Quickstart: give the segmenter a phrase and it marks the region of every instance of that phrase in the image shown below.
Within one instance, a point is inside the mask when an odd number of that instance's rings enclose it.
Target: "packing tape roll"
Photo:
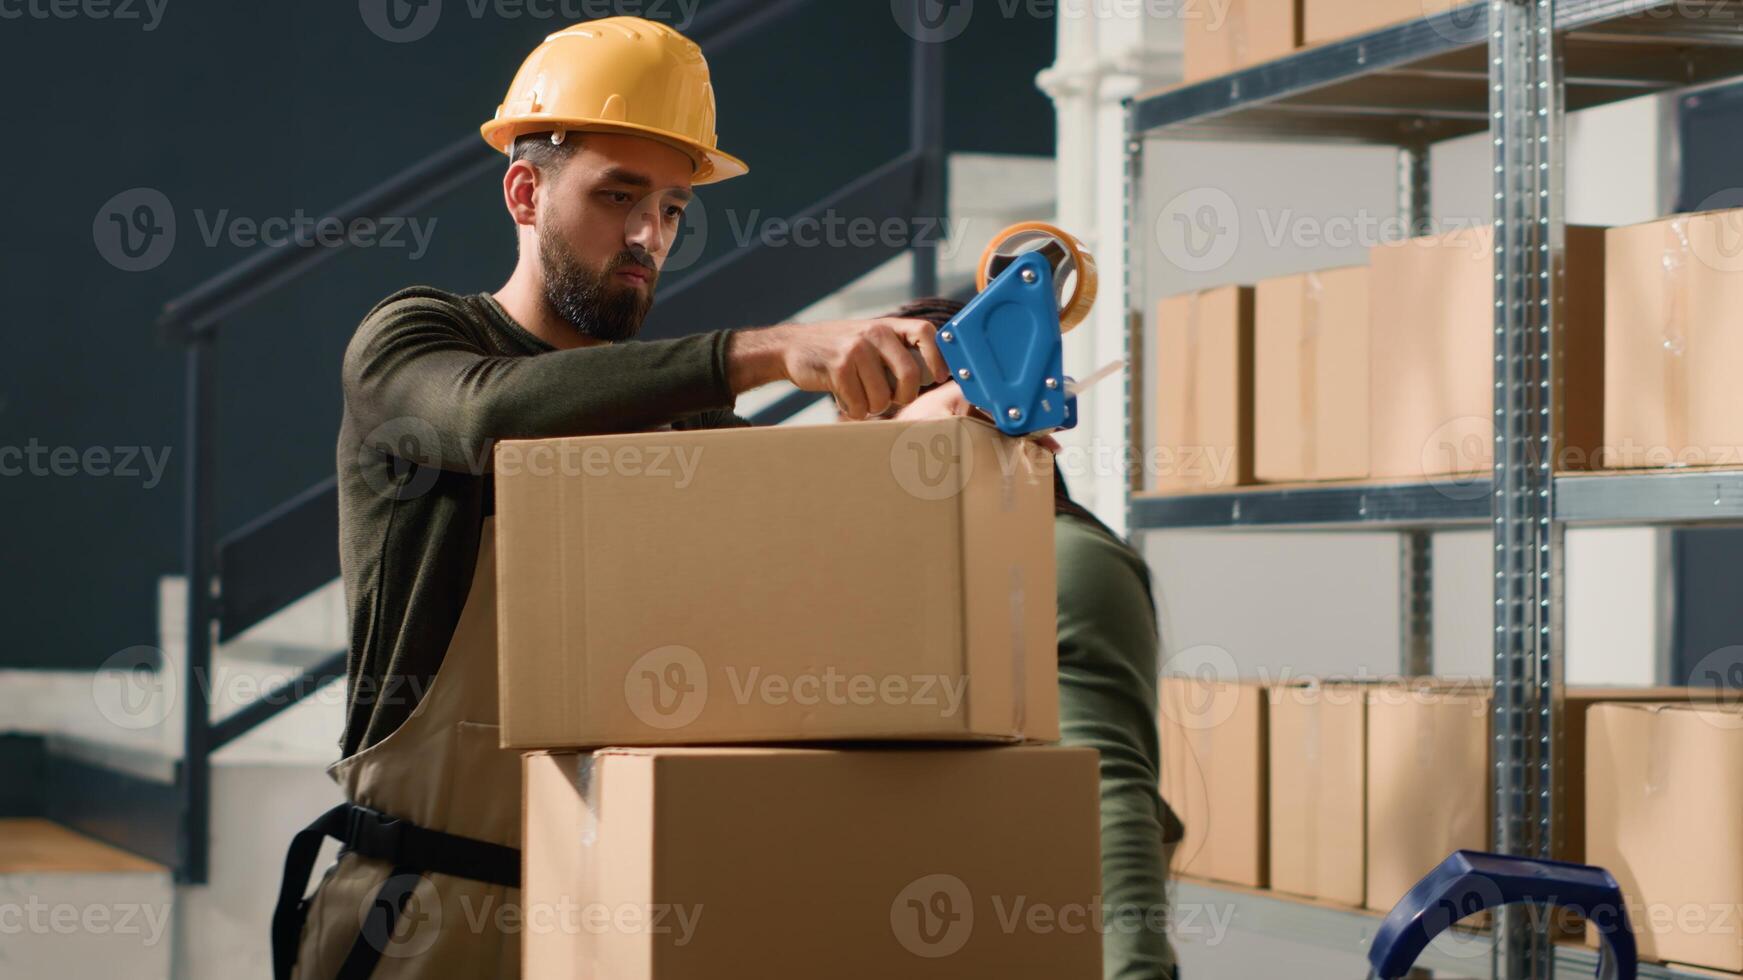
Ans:
[[[1067,332],[1086,319],[1097,298],[1099,279],[1095,258],[1078,239],[1054,225],[1043,222],[1024,222],[1009,227],[994,236],[982,254],[976,270],[976,291],[983,291],[1002,268],[995,268],[1001,258],[1008,260],[1031,251],[1047,249],[1049,245],[1056,245],[1049,257],[1052,261],[1056,290],[1060,290],[1059,307],[1061,332]],[[1073,280],[1068,297],[1063,293],[1068,278]]]

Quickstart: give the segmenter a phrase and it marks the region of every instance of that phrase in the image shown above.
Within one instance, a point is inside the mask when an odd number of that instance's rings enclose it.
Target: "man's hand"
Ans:
[[[927,379],[943,379],[950,373],[935,342],[936,326],[922,319],[881,318],[781,326],[735,333],[728,349],[729,371],[735,392],[785,377],[802,390],[832,393],[842,412],[855,420],[884,413],[890,406],[912,403]]]
[[[992,419],[965,397],[959,385],[952,381],[928,391],[896,414],[895,419],[911,421],[962,416],[971,416],[991,423]],[[1025,437],[1056,455],[1062,447],[1050,432]]]

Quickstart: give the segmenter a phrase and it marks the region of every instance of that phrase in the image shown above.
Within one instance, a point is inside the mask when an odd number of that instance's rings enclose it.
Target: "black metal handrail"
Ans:
[[[163,339],[187,345],[217,328],[223,320],[290,283],[349,246],[346,235],[331,243],[302,234],[269,244],[166,303],[156,323]],[[473,133],[419,160],[304,228],[330,227],[333,220],[347,227],[356,220],[388,218],[442,199],[472,179],[499,167],[503,156]],[[690,37],[713,52],[721,51],[773,20],[799,9],[812,0],[717,0],[697,15]]]
[[[181,804],[177,874],[186,883],[208,881],[211,753],[287,709],[342,674],[345,654],[338,653],[214,724],[209,680],[214,647],[337,575],[337,554],[309,562],[285,561],[285,550],[293,542],[336,539],[336,486],[329,479],[219,541],[216,532],[216,343],[222,323],[261,298],[287,286],[345,246],[292,240],[267,246],[166,304],[158,323],[162,335],[184,345],[188,378],[184,424],[186,446],[183,560],[187,571],[187,643],[184,686],[185,754],[178,773]],[[908,153],[856,179],[808,210],[861,207],[874,214],[942,216],[946,197],[942,135],[943,45],[925,42],[916,0],[912,15],[911,144]],[[766,288],[780,262],[770,262],[767,249],[751,248],[722,258],[688,276],[659,306],[665,314],[729,308],[725,290],[769,322],[791,315],[904,250],[898,249],[812,249],[786,257],[786,284],[809,293],[802,303],[790,291]],[[346,223],[414,208],[446,196],[469,180],[500,165],[501,158],[475,136],[467,136],[342,205],[330,217]],[[811,0],[718,0],[699,15],[689,34],[711,54],[766,27],[770,22],[807,4]],[[915,293],[937,292],[936,241],[910,240]],[[783,421],[819,397],[800,393],[780,399],[752,421]],[[650,321],[649,337],[685,333],[677,324],[705,322],[688,316]],[[793,276],[794,265],[806,266],[807,275]]]

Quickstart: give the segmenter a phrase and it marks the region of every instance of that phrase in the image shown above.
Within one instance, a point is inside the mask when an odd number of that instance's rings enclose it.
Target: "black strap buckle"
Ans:
[[[399,864],[403,855],[408,824],[404,821],[367,807],[354,805],[350,810],[347,831],[347,846],[362,856]]]

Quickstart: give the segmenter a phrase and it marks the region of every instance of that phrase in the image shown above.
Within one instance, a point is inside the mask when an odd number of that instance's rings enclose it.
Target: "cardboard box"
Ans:
[[[1009,741],[1058,739],[1052,464],[1045,451],[973,420],[947,420],[645,434],[503,443],[496,454],[500,691],[503,743],[516,748],[889,739]]]
[[[1425,680],[1400,686],[1375,686],[1368,691],[1367,906],[1387,911],[1410,887],[1456,848],[1487,849],[1492,830],[1491,689],[1488,681]],[[1562,721],[1563,756],[1552,847],[1556,859],[1585,864],[1591,857],[1584,808],[1589,795],[1585,761],[1593,706],[1703,696],[1686,688],[1589,686],[1565,688]]]
[[[1365,891],[1367,766],[1366,759],[1366,685],[1330,684],[1273,689],[1269,704],[1269,878],[1272,889],[1359,907],[1364,904]]]
[[[1743,464],[1743,391],[1728,368],[1743,359],[1743,330],[1734,313],[1743,302],[1743,254],[1737,244],[1743,231],[1743,209],[1688,215],[1608,231],[1606,253],[1605,466],[1622,468]]]
[[[1493,470],[1494,329],[1493,229],[1480,227],[1378,246],[1371,250],[1370,417],[1370,476],[1382,478],[1416,479],[1488,475]],[[1597,278],[1604,267],[1604,229],[1569,226],[1566,239],[1566,288],[1560,365],[1563,380],[1564,436],[1557,454],[1557,470],[1591,468],[1602,442],[1604,366],[1604,292]]]
[[[1172,868],[1181,874],[1255,887],[1267,886],[1267,689],[1258,683],[1213,681],[1185,676],[1164,676],[1159,691],[1159,720],[1163,765],[1161,793],[1184,823],[1185,835],[1175,849]]]
[[[1253,406],[1253,288],[1229,286],[1162,299],[1158,311],[1158,415],[1157,446],[1163,454],[1155,488],[1166,491],[1219,489],[1252,482]]]
[[[1367,719],[1367,778],[1365,899],[1368,907],[1387,912],[1425,874],[1457,849],[1487,850],[1491,826],[1490,695],[1487,683],[1455,684],[1428,682],[1421,684],[1377,686],[1365,692]]]
[[[1254,477],[1258,480],[1282,482],[1365,478],[1368,471],[1369,269],[1350,267],[1264,280],[1255,287]]]
[[[1289,55],[1302,45],[1302,0],[1227,0],[1222,4],[1203,4],[1196,8],[1189,6],[1182,11],[1183,55],[1183,80],[1190,83]]]
[[[1436,14],[1461,5],[1461,0],[1304,0],[1303,21],[1303,42],[1308,45],[1320,44],[1377,30],[1410,20]]]
[[[1587,861],[1611,871],[1622,888],[1642,960],[1668,960],[1733,971],[1743,970],[1743,925],[1737,913],[1743,905],[1743,707],[1723,704],[1699,705],[1686,702],[1603,704],[1592,709],[1588,715]]]
[[[1023,746],[952,749],[833,751],[771,748],[606,750],[593,754],[531,754],[525,757],[524,977],[610,980],[762,980],[776,976],[847,979],[1006,977],[1100,977],[1099,767],[1094,750]]]

